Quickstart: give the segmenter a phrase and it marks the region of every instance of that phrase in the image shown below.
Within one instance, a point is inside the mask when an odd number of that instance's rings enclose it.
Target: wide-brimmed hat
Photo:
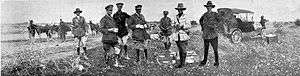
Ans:
[[[141,10],[142,9],[142,5],[136,5],[135,8],[137,10]]]
[[[82,12],[79,8],[75,8],[77,9],[72,13],[78,13],[76,12],[82,13]]]
[[[206,5],[203,6],[207,7],[211,7],[214,8],[216,6],[212,4],[212,1],[208,1]]]
[[[178,10],[186,10],[186,8],[184,8],[183,3],[178,3],[178,4],[177,8],[174,9]]]

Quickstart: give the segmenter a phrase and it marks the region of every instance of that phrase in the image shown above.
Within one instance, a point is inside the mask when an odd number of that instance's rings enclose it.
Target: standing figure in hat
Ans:
[[[30,41],[29,39],[31,45],[32,44],[34,43],[34,39],[37,27],[37,25],[33,24],[33,20],[30,20],[29,22],[29,26],[27,28],[29,32],[29,37]]]
[[[66,33],[68,30],[68,26],[64,23],[62,19],[60,19],[59,33],[60,37],[63,43],[66,39],[66,34],[68,33]]]
[[[128,26],[132,31],[132,38],[134,42],[134,45],[133,45],[135,49],[137,54],[137,58],[136,62],[139,62],[140,60],[139,55],[140,57],[140,51],[144,50],[144,54],[147,61],[148,58],[147,53],[148,53],[146,47],[148,45],[146,45],[148,41],[145,41],[149,39],[150,39],[150,35],[146,32],[146,28],[148,28],[146,24],[145,18],[144,17],[141,13],[142,7],[142,5],[139,5],[135,6],[136,13],[132,15],[130,19],[128,21]]]
[[[120,55],[119,57],[120,49],[116,47],[118,47],[118,39],[117,35],[118,31],[118,26],[117,26],[115,21],[111,15],[112,15],[113,9],[113,5],[109,5],[105,7],[107,14],[103,17],[102,18],[100,21],[100,31],[103,35],[102,39],[103,47],[103,48],[105,52],[104,56],[105,58],[106,64],[108,64],[109,59],[109,55],[107,54],[112,53],[109,51],[113,50],[114,51],[115,63],[113,66],[118,67],[124,67],[123,65],[119,65],[118,59],[119,61]]]
[[[186,57],[187,53],[186,51],[187,51],[188,40],[190,39],[188,35],[188,29],[190,29],[191,28],[191,24],[189,18],[188,18],[186,13],[185,15],[183,11],[187,9],[183,6],[183,3],[178,3],[178,4],[177,8],[175,8],[178,12],[178,13],[172,21],[173,27],[175,28],[175,32],[172,34],[171,39],[173,41],[175,41],[179,50],[179,56],[180,60],[178,64],[174,67],[177,68],[181,68],[185,66]]]
[[[125,54],[125,59],[130,59],[128,56],[127,51],[127,47],[126,42],[127,44],[127,39],[129,38],[128,33],[128,29],[126,25],[126,19],[130,18],[130,15],[129,15],[125,12],[122,11],[122,8],[124,4],[122,3],[118,3],[116,4],[118,9],[118,10],[113,16],[113,17],[116,22],[116,24],[118,28],[119,29],[117,34],[120,46],[122,50],[123,52],[124,50],[123,57]]]
[[[266,29],[265,23],[269,20],[267,20],[263,17],[265,16],[261,16],[260,24],[262,25],[262,29]]]
[[[166,11],[163,11],[163,13],[164,17],[162,18],[161,18],[160,22],[160,26],[159,27],[161,30],[162,31],[161,34],[163,37],[164,45],[166,50],[169,50],[171,45],[170,42],[169,37],[172,33],[172,24],[171,26],[172,20],[168,17],[168,13],[170,12]]]
[[[82,47],[84,51],[84,53],[83,53],[85,58],[87,59],[86,55],[85,55],[87,52],[86,44],[87,36],[89,28],[89,27],[86,22],[84,17],[79,15],[83,12],[78,8],[75,8],[77,9],[73,12],[76,16],[72,19],[73,24],[73,28],[72,33],[73,34],[75,38],[77,38],[79,42],[78,43],[77,50],[77,54],[80,55],[81,51],[80,53],[80,48]]]
[[[206,5],[203,5],[207,8],[207,12],[205,12],[202,16],[199,21],[201,26],[203,27],[202,30],[203,28],[202,32],[203,30],[203,36],[202,36],[204,40],[204,58],[202,62],[201,60],[200,66],[204,66],[206,64],[207,60],[208,52],[209,48],[209,44],[211,44],[213,48],[215,57],[215,61],[214,66],[218,66],[219,65],[218,56],[218,38],[217,29],[217,25],[219,21],[218,20],[218,15],[217,13],[212,11],[212,7],[213,8],[216,6],[214,5],[213,5],[211,1],[208,1]]]

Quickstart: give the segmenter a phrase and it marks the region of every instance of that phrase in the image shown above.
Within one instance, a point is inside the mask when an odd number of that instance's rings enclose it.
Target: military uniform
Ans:
[[[86,36],[86,33],[88,29],[88,26],[86,22],[85,23],[85,18],[81,16],[77,16],[75,17],[74,17],[72,21],[73,21],[73,25],[74,25],[72,33],[73,33],[74,37],[78,38],[81,37]]]
[[[117,34],[119,37],[123,37],[127,35],[128,35],[128,30],[126,25],[125,27],[125,22],[127,18],[131,18],[129,17],[131,16],[126,13],[121,11],[117,11],[113,16],[113,17],[116,22],[116,24],[118,28],[119,29]]]
[[[205,12],[201,18],[200,18],[199,22],[202,28],[203,34],[203,39],[212,39],[218,37],[217,31],[215,30],[217,30],[217,26],[218,22],[217,23],[218,19],[218,14],[215,12],[209,12],[211,13],[206,12],[206,14]]]
[[[163,17],[162,19],[161,17],[160,24],[159,28],[161,29],[162,33],[161,32],[162,36],[170,36],[172,33],[172,24],[171,26],[172,20],[168,17]]]
[[[199,21],[199,22],[201,25],[203,34],[202,36],[204,40],[204,58],[200,65],[201,66],[205,65],[207,61],[209,46],[209,44],[211,44],[213,48],[215,57],[215,62],[214,66],[218,66],[219,65],[218,56],[219,58],[218,53],[218,33],[217,31],[219,19],[218,18],[218,14],[215,12],[209,11],[211,12],[207,12],[203,14]],[[208,0],[207,5],[203,5],[208,8],[209,7],[215,8],[215,4],[214,6],[210,0],[209,2]]]
[[[165,44],[165,49],[169,49],[171,45],[169,39],[170,41],[169,37],[172,33],[172,24],[171,26],[172,20],[168,17],[164,17],[162,18],[161,18],[160,22],[160,26],[159,27],[161,30],[161,35],[163,36],[164,46]]]
[[[108,31],[108,29],[113,28],[117,28],[115,21],[111,16],[107,15],[106,15],[101,19],[100,24],[101,26],[100,31],[103,35],[102,39],[103,47],[104,51],[105,49],[105,58],[107,62],[108,60],[108,55],[107,55],[111,48],[116,47],[118,43],[118,39],[117,34],[116,32]]]
[[[176,66],[179,68],[185,65],[185,62],[187,53],[186,50],[187,52],[187,47],[189,38],[188,33],[187,34],[189,28],[191,28],[190,20],[187,18],[186,14],[182,14],[181,16],[177,15],[175,17],[173,20],[173,24],[175,25],[173,25],[176,31],[174,31],[176,32],[172,34],[171,39],[171,40],[175,41],[177,46],[179,50],[180,64],[181,65]]]
[[[266,24],[267,20],[263,18],[261,18],[260,23],[262,25],[262,29],[266,29],[265,22]]]
[[[74,37],[78,39],[78,43],[77,50],[78,55],[80,55],[80,47],[83,47],[84,53],[88,53],[85,51],[87,51],[86,44],[87,36],[87,32],[89,28],[89,27],[86,22],[84,17],[80,16],[76,16],[72,19],[73,27],[74,25],[72,32],[74,36]],[[77,7],[76,11],[72,12],[75,13],[81,13],[82,11],[78,8]]]
[[[146,23],[144,16],[142,14],[138,14],[136,13],[132,15],[128,22],[129,28],[132,29],[132,38],[134,41],[134,45],[133,45],[134,47],[137,51],[137,58],[138,60],[136,61],[139,61],[139,51],[143,49],[145,53],[146,59],[147,57],[146,40],[149,39],[150,39],[150,35],[147,33],[145,28],[136,28],[136,25],[145,25]]]
[[[118,37],[119,43],[121,46],[122,50],[124,50],[124,51],[123,55],[127,55],[124,57],[127,59],[131,59],[128,57],[127,50],[127,44],[126,46],[127,41],[128,37],[129,39],[128,32],[129,34],[128,29],[125,23],[126,23],[126,19],[130,18],[131,16],[126,13],[127,12],[117,11],[113,16],[113,17],[116,22],[117,28],[118,26],[118,31],[117,35]]]
[[[67,31],[71,30],[67,28],[69,28],[65,23],[61,21],[60,24],[59,31],[61,39],[64,41],[66,40],[66,37]]]
[[[35,37],[36,29],[37,25],[30,23],[28,27],[27,28],[29,32],[29,36],[30,38]]]

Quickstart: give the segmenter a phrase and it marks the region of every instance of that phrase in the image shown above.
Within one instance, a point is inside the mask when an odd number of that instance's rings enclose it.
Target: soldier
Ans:
[[[214,66],[218,66],[219,65],[218,56],[218,50],[217,52],[218,44],[218,36],[217,31],[218,17],[217,13],[212,11],[212,8],[216,7],[215,6],[215,4],[214,6],[210,0],[209,2],[208,0],[207,5],[203,5],[207,8],[207,12],[205,12],[202,16],[199,21],[201,25],[203,30],[202,29],[203,33],[203,36],[202,36],[204,40],[204,57],[203,62],[202,60],[199,66],[204,66],[206,64],[207,60],[208,52],[209,48],[209,44],[211,44],[213,48],[215,57],[215,61]]]
[[[60,24],[59,31],[60,37],[62,40],[63,43],[66,39],[66,35],[67,33],[65,32],[69,31],[66,29],[68,28],[65,23],[64,23],[62,19],[60,19]]]
[[[123,52],[124,50],[123,57],[125,54],[125,59],[130,59],[128,56],[127,51],[127,47],[126,42],[127,44],[127,39],[129,38],[128,34],[128,30],[126,25],[125,24],[126,19],[130,18],[130,14],[129,16],[126,12],[122,12],[122,8],[124,4],[122,3],[118,3],[116,4],[118,9],[118,10],[113,16],[113,17],[116,22],[116,24],[118,28],[119,29],[117,34],[118,36],[119,44],[122,46],[120,46],[122,50]]]
[[[258,35],[262,36],[263,30],[266,29],[265,23],[269,21],[265,19],[264,20],[264,16],[261,16],[261,19],[259,23],[261,24],[262,28],[259,29],[259,31]]]
[[[27,28],[29,32],[29,37],[30,41],[29,39],[31,45],[32,44],[34,43],[34,39],[36,31],[37,25],[33,24],[33,20],[29,20],[29,26]]]
[[[268,20],[264,19],[264,16],[261,16],[260,24],[262,25],[262,29],[266,29],[265,24]]]
[[[118,42],[117,31],[118,33],[118,26],[117,26],[115,21],[111,15],[113,10],[113,5],[109,5],[105,7],[107,14],[103,17],[102,18],[100,22],[101,26],[100,31],[103,35],[102,39],[103,47],[104,51],[105,49],[105,56],[104,54],[105,58],[106,64],[108,64],[109,57],[108,54],[112,47],[115,52],[115,54],[114,54],[116,59],[115,62],[114,66],[117,67],[124,67],[123,65],[119,65],[119,64],[118,60],[120,56],[119,57],[120,49],[117,48]]]
[[[132,38],[134,42],[134,45],[133,45],[136,51],[137,55],[136,63],[140,61],[139,56],[140,56],[139,54],[142,49],[144,51],[144,53],[146,60],[148,59],[147,52],[148,54],[146,47],[148,45],[146,45],[148,41],[149,38],[150,40],[150,35],[146,32],[146,28],[147,28],[146,22],[144,17],[141,13],[142,7],[142,5],[139,5],[135,6],[136,13],[132,15],[130,19],[128,21],[128,26],[132,31]]]
[[[73,29],[72,34],[73,32],[74,37],[78,39],[79,43],[78,41],[77,51],[77,55],[80,55],[80,48],[82,47],[84,51],[84,58],[88,59],[87,58],[85,54],[87,53],[86,43],[88,31],[89,27],[86,22],[84,17],[79,15],[83,12],[78,8],[76,8],[76,9],[73,13],[76,15],[72,20],[74,26]]]
[[[171,45],[169,39],[170,34],[171,36],[172,31],[172,27],[171,22],[172,22],[170,18],[168,16],[168,11],[163,11],[164,16],[165,17],[161,18],[160,22],[160,26],[159,27],[161,30],[162,31],[161,34],[162,35],[164,39],[163,38],[164,42],[164,45],[166,50],[169,50]]]
[[[191,24],[189,18],[188,19],[187,14],[184,14],[183,11],[187,9],[185,7],[184,9],[183,3],[178,3],[178,4],[177,8],[175,8],[178,12],[178,13],[172,21],[173,23],[173,27],[175,28],[175,32],[171,35],[174,37],[171,37],[173,41],[175,41],[179,50],[179,56],[180,60],[179,64],[176,65],[175,68],[181,68],[185,66],[185,62],[187,53],[186,52],[189,38],[188,33],[189,31],[187,30],[191,28]]]

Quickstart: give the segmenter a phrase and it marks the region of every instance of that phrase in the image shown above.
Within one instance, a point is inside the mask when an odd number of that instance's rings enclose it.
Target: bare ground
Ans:
[[[203,66],[198,66],[199,63],[188,64],[186,67],[178,69],[163,66],[158,64],[155,60],[156,58],[155,53],[162,53],[167,51],[161,49],[163,49],[162,42],[152,41],[149,46],[150,63],[143,62],[139,65],[135,64],[134,60],[136,53],[129,47],[130,60],[122,60],[121,63],[127,66],[123,68],[118,68],[114,67],[108,68],[104,62],[103,55],[102,44],[99,36],[89,38],[88,43],[88,60],[79,59],[75,54],[75,42],[73,38],[68,38],[67,42],[62,43],[55,41],[46,41],[45,39],[37,40],[36,44],[32,45],[26,44],[27,40],[26,39],[8,40],[1,41],[1,75],[34,75],[38,74],[43,75],[104,75],[115,76],[126,75],[130,76],[134,75],[167,76],[185,76],[214,75],[289,75],[296,76],[300,75],[300,28],[290,25],[280,28],[281,30],[275,33],[279,35],[279,42],[267,44],[265,40],[261,38],[255,38],[253,39],[245,36],[242,43],[238,44],[231,44],[228,39],[221,36],[219,38],[219,47],[220,67],[215,67],[212,65],[214,61],[213,51],[210,48],[209,55],[209,59],[207,65]],[[191,36],[192,38],[189,42],[189,46],[188,50],[194,50],[199,56],[201,60],[203,57],[203,42],[201,36],[201,32],[197,31]],[[79,72],[78,68],[73,64],[78,63],[84,66],[84,70]],[[129,43],[130,46],[133,43]]]

